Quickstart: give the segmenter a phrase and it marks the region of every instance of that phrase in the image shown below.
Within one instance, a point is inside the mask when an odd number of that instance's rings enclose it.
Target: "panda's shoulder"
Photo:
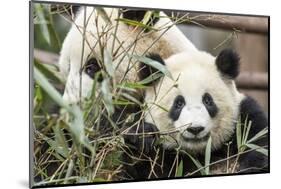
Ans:
[[[245,95],[245,97],[241,100],[240,105],[240,113],[241,115],[256,116],[262,115],[265,116],[264,112],[261,107],[254,98],[253,98],[249,96]]]
[[[255,132],[257,132],[264,128],[266,128],[268,125],[268,121],[267,117],[262,108],[257,102],[255,99],[249,96],[245,95],[245,97],[241,100],[240,105],[240,111],[241,121],[243,124],[245,120],[251,121],[251,130]]]

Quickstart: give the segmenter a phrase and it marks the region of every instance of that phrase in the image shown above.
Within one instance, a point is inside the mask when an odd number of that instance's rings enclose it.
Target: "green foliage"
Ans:
[[[34,3],[34,12],[35,16],[34,19],[34,23],[38,25],[38,29],[40,30],[42,35],[41,35],[49,46],[57,52],[61,47],[61,43],[57,33],[54,27],[52,14],[51,16],[49,9],[50,6],[48,5],[36,3]],[[36,31],[35,34],[37,34]]]
[[[239,121],[237,124],[236,128],[237,130],[237,136],[236,134],[237,140],[237,145],[239,153],[242,153],[249,148],[256,151],[261,153],[265,155],[268,155],[268,151],[266,148],[268,147],[262,147],[252,143],[264,137],[268,132],[268,128],[266,128],[257,133],[256,135],[249,139],[248,137],[249,135],[252,123],[251,121],[246,118],[244,123],[243,124]],[[243,127],[243,132],[242,130]]]
[[[167,67],[158,62],[147,57],[134,55],[133,57],[140,62],[141,62],[158,70],[166,76],[172,79],[173,79],[171,74],[168,70]]]
[[[62,99],[62,91],[65,85],[56,65],[48,65],[44,64],[38,60],[34,60],[34,85],[33,108],[34,156],[34,168],[35,176],[39,181],[34,184],[40,186],[52,184],[66,184],[92,182],[103,182],[119,180],[121,179],[119,175],[122,164],[120,160],[121,155],[126,147],[122,137],[123,131],[119,127],[128,124],[138,124],[139,120],[135,121],[137,112],[128,115],[120,113],[120,119],[114,123],[112,116],[117,109],[121,107],[136,106],[142,108],[142,115],[139,119],[143,119],[143,114],[147,107],[147,104],[143,104],[134,94],[138,94],[142,90],[147,88],[146,84],[151,82],[165,75],[173,80],[171,73],[160,63],[144,56],[135,55],[134,53],[130,54],[125,51],[120,56],[126,56],[131,59],[151,66],[159,71],[141,81],[134,82],[123,80],[120,82],[115,81],[116,61],[116,52],[108,50],[110,44],[106,44],[102,41],[107,31],[100,31],[102,37],[98,38],[98,43],[101,54],[100,63],[104,69],[101,73],[104,79],[101,83],[97,82],[98,74],[95,77],[93,84],[91,93],[79,106],[76,104],[70,105]],[[61,42],[67,32],[69,25],[62,30],[57,27],[62,21],[57,18],[65,17],[65,7],[61,13],[55,13],[51,11],[50,5],[34,3],[35,47],[59,53],[61,46]],[[237,122],[237,140],[239,153],[242,153],[249,149],[255,150],[266,155],[268,154],[268,150],[252,143],[267,134],[267,129],[260,132],[255,136],[249,139],[248,137],[251,129],[251,122],[243,123]],[[198,168],[196,172],[205,175],[211,174],[210,166],[217,162],[211,162],[211,151],[212,141],[209,137],[205,151],[205,164],[200,163],[197,158],[182,150],[181,154],[186,154]],[[159,17],[159,11],[148,11],[145,15],[144,19],[140,22],[119,18],[116,20],[118,21],[145,29],[156,30],[148,25],[151,17]],[[109,27],[113,25],[103,8],[96,8],[97,13],[105,22]],[[180,177],[185,176],[183,161],[179,161],[177,165],[175,176]],[[164,111],[168,112],[167,108],[154,103],[153,104]],[[52,111],[54,106],[58,106],[58,111]],[[116,46],[119,39],[115,39],[113,43],[116,41]],[[116,37],[113,32],[112,36]],[[119,44],[121,49],[122,43]],[[112,31],[116,31],[114,27]],[[107,132],[103,133],[103,129]]]
[[[180,177],[184,176],[183,167],[183,161],[180,161],[180,163],[177,168],[176,175],[176,177]]]
[[[153,30],[151,31],[156,31],[158,30],[148,25],[144,24],[141,22],[140,22],[133,20],[122,18],[117,19],[115,20],[118,21],[125,23],[125,24],[138,27],[149,30],[149,31]]]
[[[205,174],[208,175],[210,171],[209,168],[211,157],[211,150],[212,146],[211,145],[212,139],[210,136],[207,142],[205,153]]]

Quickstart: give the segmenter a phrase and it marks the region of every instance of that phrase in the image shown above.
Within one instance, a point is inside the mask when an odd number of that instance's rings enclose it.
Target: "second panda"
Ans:
[[[95,77],[100,76],[96,79],[100,83],[107,74],[106,65],[104,65],[105,49],[111,56],[113,67],[113,77],[119,85],[123,81],[128,81],[133,82],[139,80],[137,72],[137,65],[132,58],[134,55],[141,56],[147,53],[157,53],[166,58],[176,53],[184,51],[195,50],[196,48],[184,35],[170,18],[164,12],[160,11],[158,16],[151,16],[149,20],[143,27],[139,26],[148,11],[139,9],[104,8],[104,13],[97,7],[82,7],[78,12],[75,20],[63,43],[62,49],[61,49],[59,62],[60,70],[66,81],[63,97],[66,102],[71,103],[76,103],[88,97],[92,90]],[[140,23],[136,26],[129,23]],[[107,14],[107,19],[102,16]]]
[[[180,53],[172,56],[164,61],[159,55],[153,53],[150,57],[165,66],[170,72],[173,78],[165,76],[149,84],[145,92],[145,101],[147,108],[143,121],[133,127],[128,128],[125,140],[129,150],[124,154],[125,166],[125,173],[129,178],[142,179],[176,177],[178,166],[182,163],[182,176],[189,176],[200,175],[200,171],[204,170],[205,152],[208,141],[211,136],[211,157],[210,174],[235,173],[247,173],[268,172],[268,159],[266,153],[258,149],[250,149],[254,146],[268,149],[268,136],[266,130],[268,126],[267,117],[254,99],[239,92],[236,87],[234,80],[239,75],[239,56],[233,50],[224,49],[216,58],[205,52],[197,51]],[[143,64],[143,68],[140,74],[140,78],[146,78],[152,74],[155,74],[158,70]],[[249,141],[248,146],[241,146],[241,134],[248,130],[247,138],[242,141]],[[254,138],[262,133],[260,137]]]

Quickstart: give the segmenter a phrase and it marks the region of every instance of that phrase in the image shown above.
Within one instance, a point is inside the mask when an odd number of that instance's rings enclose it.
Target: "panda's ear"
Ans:
[[[122,9],[122,14],[123,18],[136,21],[139,22],[141,22],[143,19],[146,13],[146,11],[144,10],[136,9],[132,9],[122,8],[121,11]]]
[[[141,81],[149,77],[150,76],[152,76],[150,79],[154,80],[152,81],[144,84],[149,86],[154,84],[155,83],[161,78],[157,73],[162,73],[159,70],[151,66],[146,63],[142,62],[140,62],[139,66],[139,70],[138,74],[140,81]],[[160,64],[165,65],[165,63],[164,61],[159,54],[150,54],[146,56],[148,58],[155,61]],[[153,77],[154,75],[155,77],[154,79]]]
[[[240,58],[239,56],[234,50],[230,49],[225,49],[220,52],[220,54],[216,57],[216,61],[215,61],[217,68],[222,74],[230,79],[234,79],[238,76],[239,72],[240,63]]]

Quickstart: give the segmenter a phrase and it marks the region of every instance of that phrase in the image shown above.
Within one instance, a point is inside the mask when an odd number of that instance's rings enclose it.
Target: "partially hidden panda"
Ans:
[[[268,126],[267,117],[261,108],[254,99],[239,92],[236,87],[235,80],[239,73],[240,57],[233,49],[226,49],[221,51],[217,57],[198,50],[180,53],[173,55],[164,61],[161,56],[154,54],[148,56],[167,68],[173,77],[165,75],[156,81],[152,82],[146,87],[144,101],[147,107],[142,121],[136,125],[128,127],[125,139],[128,149],[124,156],[125,168],[125,174],[128,178],[139,179],[164,178],[179,176],[193,176],[207,174],[200,172],[205,170],[205,156],[207,144],[211,144],[209,174],[238,173],[249,173],[268,172],[268,156],[257,148],[268,149],[268,136],[266,131]],[[140,73],[140,79],[159,72],[156,68],[143,64],[143,68]],[[241,141],[248,141],[249,145],[242,147]],[[238,154],[238,143],[240,146]],[[177,169],[181,169],[180,174]]]
[[[122,81],[129,81],[131,82],[139,80],[137,72],[138,67],[132,57],[133,55],[137,55],[141,56],[148,53],[157,53],[166,58],[173,54],[185,51],[196,49],[194,45],[189,41],[170,18],[163,11],[157,12],[160,15],[152,14],[145,24],[140,24],[146,16],[149,11],[138,9],[105,8],[101,10],[99,7],[81,7],[78,12],[75,20],[63,43],[60,55],[59,63],[60,69],[66,81],[63,97],[66,102],[71,103],[76,103],[81,99],[88,97],[93,85],[93,81],[98,72],[105,70],[103,65],[105,49],[110,53],[114,67],[114,78],[118,84]],[[103,74],[99,74],[98,81],[102,81]]]

